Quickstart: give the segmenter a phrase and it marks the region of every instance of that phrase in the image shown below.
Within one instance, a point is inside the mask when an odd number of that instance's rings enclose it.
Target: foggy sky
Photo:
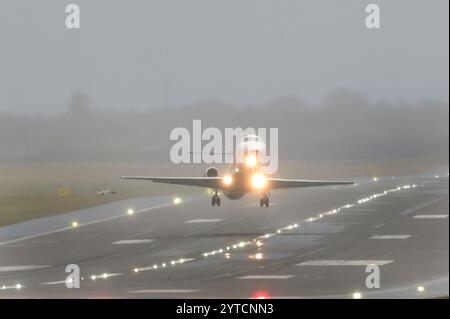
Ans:
[[[217,99],[242,105],[263,103],[284,96],[299,96],[312,103],[317,103],[334,88],[343,87],[362,92],[371,100],[397,100],[416,101],[427,97],[448,101],[449,67],[448,0],[421,1],[401,0],[346,1],[252,0],[152,0],[133,1],[111,0],[42,0],[38,1],[2,0],[0,4],[0,111],[31,113],[65,111],[72,92],[76,90],[84,92],[91,98],[93,110],[139,110],[184,104],[206,99]],[[381,30],[369,30],[364,27],[365,6],[371,2],[381,5]],[[65,6],[71,2],[81,6],[81,30],[65,29]]]

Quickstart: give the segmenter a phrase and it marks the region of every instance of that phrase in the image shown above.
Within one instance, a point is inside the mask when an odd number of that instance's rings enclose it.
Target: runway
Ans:
[[[222,207],[212,207],[206,191],[181,199],[181,203],[173,203],[173,197],[141,198],[112,203],[72,213],[0,228],[0,298],[321,298],[423,298],[449,296],[449,180],[446,172],[440,175],[394,178],[364,179],[356,186],[330,187],[273,191],[270,208],[259,208],[257,195],[251,195],[237,201],[222,199]],[[73,263],[80,267],[82,278],[80,288],[67,289],[65,267]],[[366,265],[377,264],[380,270],[380,288],[366,288]]]

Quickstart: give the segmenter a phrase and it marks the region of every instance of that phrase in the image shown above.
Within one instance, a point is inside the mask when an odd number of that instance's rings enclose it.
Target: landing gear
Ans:
[[[260,199],[260,207],[266,206],[264,207],[269,207],[269,196],[267,194],[263,194],[263,195]]]
[[[217,190],[216,190],[214,195],[212,197],[211,201],[211,205],[213,206],[217,205],[219,208],[221,204],[221,199],[219,195],[218,194]]]

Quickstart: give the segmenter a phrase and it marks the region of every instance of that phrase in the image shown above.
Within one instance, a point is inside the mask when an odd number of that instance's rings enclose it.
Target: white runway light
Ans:
[[[361,299],[362,296],[360,292],[357,292],[353,293],[352,297],[354,298],[352,299]]]
[[[178,205],[182,203],[182,199],[179,197],[175,197],[173,200],[173,204],[176,205]]]
[[[425,287],[423,286],[418,286],[417,289],[417,291],[421,293],[425,291]]]
[[[78,222],[74,221],[73,223],[72,221],[72,227],[74,228],[78,227],[79,223],[78,225]]]
[[[128,209],[127,212],[128,215],[133,215],[134,214],[134,210],[132,209]]]

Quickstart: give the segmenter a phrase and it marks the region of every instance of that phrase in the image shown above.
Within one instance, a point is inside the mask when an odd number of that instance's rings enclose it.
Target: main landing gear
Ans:
[[[216,206],[220,207],[221,201],[221,199],[219,195],[218,196],[218,192],[216,189],[215,192],[213,196],[212,195],[211,204],[213,206],[218,205]]]
[[[267,193],[265,193],[265,195],[264,193],[260,199],[260,207],[266,206],[264,207],[269,207],[269,197]]]

